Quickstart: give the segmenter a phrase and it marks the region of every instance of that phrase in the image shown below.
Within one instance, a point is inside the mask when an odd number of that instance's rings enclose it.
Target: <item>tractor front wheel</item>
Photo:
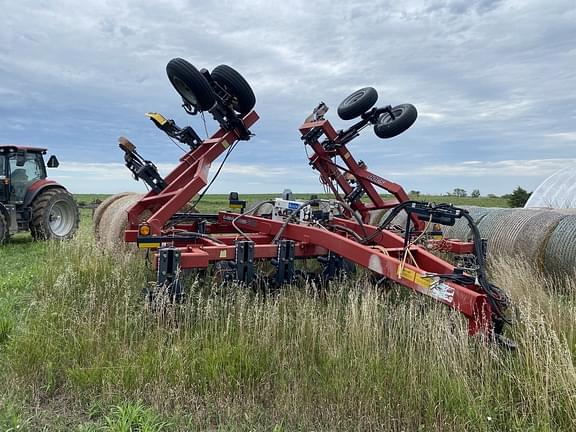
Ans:
[[[32,235],[35,240],[47,240],[51,239],[64,240],[72,238],[77,230],[79,222],[79,212],[78,207],[71,194],[63,189],[49,189],[39,194],[32,203],[32,217],[30,226]]]

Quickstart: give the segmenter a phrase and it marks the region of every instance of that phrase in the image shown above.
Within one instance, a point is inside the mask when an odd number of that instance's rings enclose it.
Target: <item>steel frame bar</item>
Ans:
[[[152,234],[159,235],[167,221],[184,206],[207,185],[208,173],[211,164],[216,159],[240,138],[240,132],[236,130],[225,131],[221,128],[209,139],[205,140],[195,149],[188,152],[180,159],[180,163],[165,179],[167,187],[159,193],[150,191],[132,207],[128,212],[129,230],[135,230],[142,221],[141,216],[145,211],[149,211],[153,214],[144,220],[149,224]],[[247,129],[251,126],[260,118],[255,111],[251,111],[242,119]],[[134,241],[134,236],[127,232],[125,236],[126,241]]]
[[[346,147],[346,143],[341,143],[339,135],[327,119],[304,123],[299,129],[303,139],[309,133],[314,130],[321,130],[323,135],[328,139],[331,145],[329,151],[317,138],[313,140],[306,140],[306,144],[310,145],[314,153],[309,157],[310,163],[319,173],[323,183],[327,185],[338,199],[342,199],[339,190],[343,191],[346,196],[353,191],[353,187],[349,184],[343,173],[343,169],[331,160],[337,155],[347,166],[346,172],[352,174],[370,199],[371,204],[366,204],[358,200],[351,203],[351,207],[362,215],[363,221],[368,222],[371,210],[386,209],[409,200],[409,196],[399,184],[389,181],[375,174],[360,166]],[[374,186],[378,186],[392,194],[398,201],[384,201],[377,191]],[[418,231],[424,230],[424,222],[412,215],[412,222]]]
[[[329,252],[337,254],[367,269],[409,288],[414,291],[430,297],[459,311],[469,320],[469,333],[474,334],[480,331],[489,329],[491,325],[491,310],[486,296],[473,285],[467,286],[451,281],[440,282],[435,274],[453,274],[453,266],[420,247],[414,245],[410,248],[411,262],[403,262],[404,238],[388,231],[381,231],[380,236],[376,237],[373,245],[366,245],[336,233],[312,226],[289,223],[283,231],[282,239],[294,241],[294,258],[311,258],[325,255]],[[224,226],[233,220],[254,243],[253,256],[254,260],[273,259],[278,256],[279,245],[271,242],[272,236],[276,235],[282,227],[283,222],[247,215],[239,218],[237,213],[219,212],[219,226]],[[225,244],[187,244],[179,247],[181,253],[180,264],[182,269],[206,268],[211,263],[224,260],[232,261],[236,259],[236,246],[231,240]],[[342,218],[335,218],[334,223],[358,232],[362,231],[356,222]],[[369,236],[376,232],[376,228],[366,224],[364,228]],[[247,240],[238,235],[238,240]]]

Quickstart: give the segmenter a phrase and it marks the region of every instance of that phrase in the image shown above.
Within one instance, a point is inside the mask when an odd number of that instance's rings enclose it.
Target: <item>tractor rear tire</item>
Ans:
[[[242,115],[246,115],[248,113],[255,107],[256,99],[253,91],[248,83],[239,72],[227,65],[219,65],[212,71],[211,76],[214,81],[222,87],[233,97],[232,106],[234,110]]]
[[[207,79],[191,64],[187,61],[181,58],[174,58],[166,65],[166,70],[169,80],[173,86],[185,101],[200,111],[208,111],[213,107],[216,101],[215,95]]]
[[[337,112],[339,117],[343,120],[350,120],[360,116],[374,106],[378,98],[378,93],[373,87],[366,87],[356,91],[343,100],[338,107]]]
[[[66,240],[72,238],[78,229],[79,221],[79,209],[72,195],[64,189],[58,188],[44,191],[37,196],[32,203],[32,216],[30,226],[32,235],[35,240],[48,240],[52,239],[61,240]]]
[[[380,138],[385,139],[394,137],[402,133],[412,126],[412,124],[417,120],[417,111],[413,104],[403,104],[391,108],[395,118],[392,118],[389,113],[385,113],[380,116],[377,123],[374,127],[375,134]]]
[[[0,214],[0,245],[1,245],[7,242],[9,237],[8,232],[8,225],[7,221],[5,217],[1,212]]]

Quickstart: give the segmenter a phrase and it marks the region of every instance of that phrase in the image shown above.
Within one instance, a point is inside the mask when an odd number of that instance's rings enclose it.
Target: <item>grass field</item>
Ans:
[[[491,271],[496,282],[509,291],[521,310],[522,320],[512,333],[521,348],[512,354],[467,336],[463,321],[451,311],[397,288],[386,296],[361,277],[341,283],[319,299],[310,286],[288,287],[273,297],[264,298],[246,289],[215,285],[199,279],[191,283],[189,301],[162,318],[147,309],[139,291],[152,276],[139,255],[123,252],[104,252],[91,237],[90,210],[82,210],[81,231],[74,241],[63,243],[33,243],[28,235],[19,235],[0,249],[0,431],[30,430],[79,431],[265,430],[516,431],[576,431],[576,285],[572,279],[549,281],[519,263],[498,263]],[[225,196],[207,196],[200,210],[206,211],[225,206]],[[251,196],[248,201],[267,197]]]
[[[435,195],[419,195],[417,196],[411,196],[412,199],[428,201],[438,203],[443,203],[448,202],[457,205],[463,205],[487,207],[509,207],[506,198],[500,197],[480,197],[476,198],[470,197],[443,196]],[[198,207],[200,211],[214,211],[225,208],[228,198],[228,194],[211,194],[204,197]],[[95,200],[101,201],[109,195],[103,194],[76,194],[75,197],[78,203],[89,204]],[[247,195],[240,195],[240,199],[246,200],[248,204],[280,196],[280,194],[249,194]],[[308,199],[311,194],[295,194],[295,198],[302,199]],[[319,194],[319,198],[331,198],[331,196]]]

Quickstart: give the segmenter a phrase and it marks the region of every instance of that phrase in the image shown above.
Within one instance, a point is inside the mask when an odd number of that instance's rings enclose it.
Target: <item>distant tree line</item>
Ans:
[[[532,193],[527,191],[519,186],[514,189],[512,193],[503,195],[501,197],[506,199],[510,207],[523,207],[526,203],[530,197]],[[467,197],[478,198],[482,195],[479,189],[474,189],[468,196],[468,192],[464,189],[460,188],[455,188],[452,192],[448,192],[444,195],[448,196],[461,197]],[[420,195],[420,191],[413,190],[410,191],[410,195],[418,197]],[[488,194],[487,197],[490,198],[497,198],[497,195],[492,194]]]
[[[510,194],[503,195],[503,198],[506,198],[510,207],[523,207],[531,196],[532,192],[528,192],[524,189],[519,186]]]

